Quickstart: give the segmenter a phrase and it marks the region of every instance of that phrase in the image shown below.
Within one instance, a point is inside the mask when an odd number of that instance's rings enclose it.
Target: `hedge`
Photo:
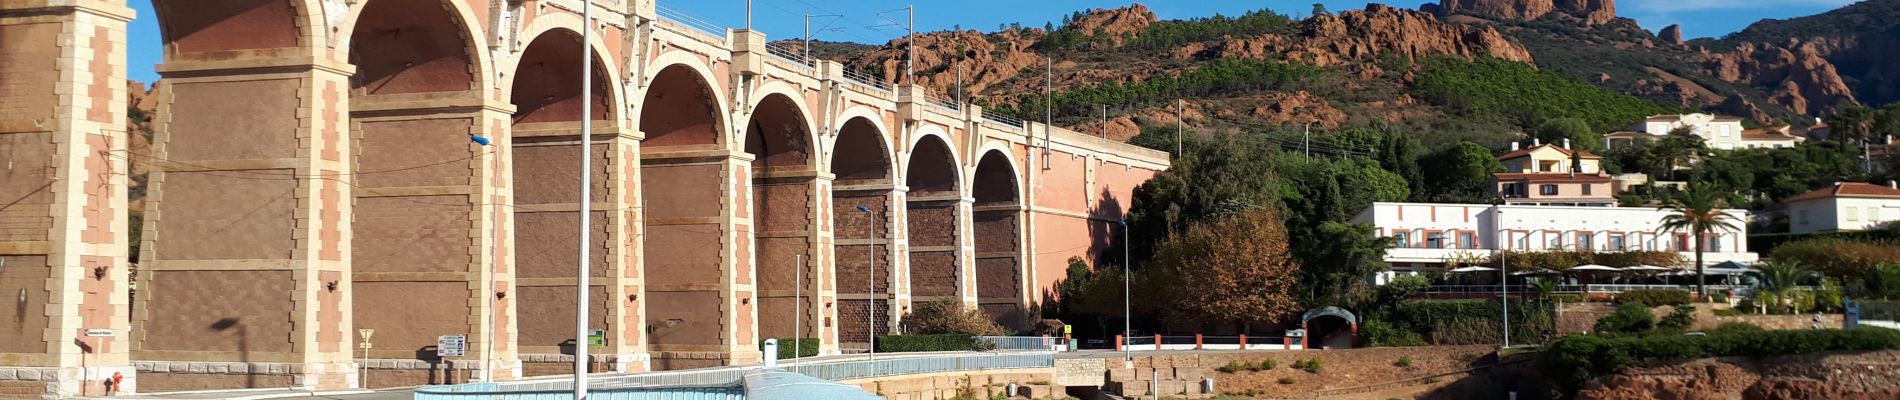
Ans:
[[[994,344],[976,341],[972,335],[962,334],[915,334],[913,335],[902,335],[880,336],[876,337],[875,352],[919,352],[942,351],[980,351],[994,349]]]
[[[1655,307],[1684,304],[1689,304],[1693,301],[1691,294],[1688,290],[1672,289],[1640,289],[1625,291],[1617,296],[1618,301],[1622,303],[1637,303],[1651,307]]]
[[[1894,230],[1878,229],[1879,230],[1805,233],[1760,233],[1748,235],[1746,239],[1749,250],[1762,254],[1770,254],[1782,244],[1811,239],[1842,239],[1862,241],[1871,240],[1885,240],[1900,239]]]
[[[1483,300],[1415,300],[1401,303],[1392,321],[1395,328],[1417,333],[1428,343],[1436,345],[1498,343],[1501,338],[1501,306],[1497,301]],[[1515,343],[1541,343],[1550,339],[1554,323],[1554,315],[1550,304],[1529,302],[1513,299],[1510,303],[1511,340]]]
[[[820,340],[815,338],[801,338],[795,346],[791,338],[778,338],[779,344],[777,350],[778,356],[777,358],[782,360],[794,358],[793,350],[798,350],[797,357],[809,357],[816,356],[818,352]],[[763,340],[760,344],[760,349],[763,350],[764,346]]]
[[[1537,358],[1542,370],[1567,392],[1573,393],[1590,380],[1615,373],[1624,367],[1637,362],[1682,360],[1700,358],[1733,356],[1770,357],[1832,351],[1867,351],[1900,349],[1900,331],[1880,328],[1863,328],[1851,330],[1788,330],[1768,331],[1741,329],[1721,329],[1703,336],[1664,334],[1643,336],[1611,337],[1580,335],[1562,338],[1545,347]]]

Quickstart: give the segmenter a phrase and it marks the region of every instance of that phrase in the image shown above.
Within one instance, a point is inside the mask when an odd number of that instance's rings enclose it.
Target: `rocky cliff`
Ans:
[[[1381,54],[1389,53],[1403,56],[1409,59],[1438,55],[1454,55],[1468,58],[1486,56],[1512,61],[1533,63],[1532,55],[1520,44],[1502,35],[1494,28],[1486,26],[1468,26],[1445,24],[1430,14],[1400,9],[1378,4],[1370,4],[1363,10],[1316,16],[1303,22],[1299,35],[1265,35],[1257,37],[1230,38],[1195,55],[1205,58],[1232,57],[1258,59],[1283,57],[1288,59],[1301,60],[1320,66],[1332,66],[1371,60]]]
[[[1814,399],[1867,400],[1900,398],[1900,350],[1863,353],[1824,354],[1782,357],[1758,360],[1741,357],[1697,360],[1671,364],[1634,367],[1616,375],[1599,379],[1576,394],[1576,398],[1585,400],[1612,399]]]
[[[1769,77],[1772,84],[1781,85],[1774,77],[1784,70],[1796,81],[1785,92],[1802,94],[1801,99],[1810,104],[1828,104],[1832,101],[1855,100],[1872,105],[1877,105],[1900,101],[1900,37],[1893,33],[1900,28],[1900,0],[1866,0],[1818,15],[1781,20],[1762,20],[1735,34],[1721,39],[1699,39],[1690,44],[1706,47],[1735,59],[1735,64],[1746,63],[1740,58],[1767,56],[1759,62],[1763,68],[1774,71]],[[1851,98],[1827,96],[1817,99],[1813,94],[1851,92]],[[1718,68],[1727,68],[1728,64],[1715,60]]]
[[[1541,18],[1553,12],[1559,12],[1580,18],[1592,24],[1601,24],[1616,18],[1614,0],[1445,0],[1441,3],[1431,4],[1421,8],[1437,12],[1442,18],[1458,14],[1509,20],[1526,21]]]
[[[1802,114],[1819,115],[1844,105],[1858,103],[1853,91],[1832,62],[1825,57],[1829,45],[1790,39],[1786,44],[1742,43],[1735,50],[1727,52],[1712,52],[1705,50],[1692,59],[1724,81],[1746,84],[1762,88],[1768,92],[1770,102],[1783,106]]]

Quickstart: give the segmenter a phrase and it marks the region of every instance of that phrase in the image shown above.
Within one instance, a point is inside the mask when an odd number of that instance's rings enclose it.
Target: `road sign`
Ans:
[[[1070,325],[1064,325],[1063,328],[1063,333],[1064,335],[1068,335],[1072,334],[1072,326]]]
[[[605,334],[604,330],[593,330],[588,337],[588,342],[589,348],[604,348],[605,340]]]
[[[372,348],[372,344],[369,342],[360,342],[359,344],[359,348],[367,350]]]
[[[363,340],[368,341],[373,335],[375,329],[359,329],[359,332]]]
[[[108,329],[87,329],[84,333],[85,336],[90,337],[112,337],[116,335],[115,331]]]
[[[438,357],[447,357],[464,356],[466,348],[466,336],[462,335],[446,335],[438,337],[437,349]]]

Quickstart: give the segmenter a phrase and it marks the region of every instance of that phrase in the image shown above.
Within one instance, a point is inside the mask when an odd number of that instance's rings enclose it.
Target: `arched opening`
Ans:
[[[1301,329],[1306,333],[1301,342],[1305,349],[1319,348],[1330,349],[1352,348],[1357,339],[1357,316],[1341,307],[1325,306],[1308,310],[1302,315]]]
[[[570,29],[548,30],[533,39],[518,58],[509,99],[515,107],[507,150],[513,164],[515,257],[515,301],[518,312],[517,345],[522,354],[574,354],[577,340],[574,329],[577,268],[581,243],[577,240],[581,217],[590,221],[589,301],[589,328],[619,333],[616,319],[626,300],[609,295],[617,288],[611,272],[618,269],[616,224],[624,212],[611,207],[613,196],[628,186],[615,162],[627,162],[617,154],[625,145],[615,139],[611,77],[600,53],[596,52],[593,64],[583,69],[583,51],[595,51]],[[591,149],[592,211],[584,217],[579,211],[581,183],[580,138],[583,100],[593,103],[587,118],[594,127],[594,141]],[[571,371],[571,362],[529,362],[523,364],[528,376]],[[592,74],[591,98],[582,99],[582,70]],[[608,345],[619,346],[619,339]]]
[[[812,316],[811,301],[805,301],[806,307],[798,307],[799,300],[818,295],[816,287],[806,282],[818,282],[817,242],[819,193],[813,146],[805,114],[790,97],[777,93],[765,96],[755,108],[746,126],[745,150],[752,158],[752,189],[756,256],[760,303],[760,333],[762,338],[780,338],[782,345],[790,346],[793,338],[816,339],[811,318],[795,318],[800,311]],[[803,330],[794,325],[805,321]]]
[[[212,1],[174,2],[154,1],[153,5],[170,54],[194,53],[298,47],[300,35],[298,11],[291,0],[213,0]]]
[[[859,117],[848,120],[840,129],[829,160],[835,179],[832,186],[832,206],[836,289],[838,294],[837,311],[839,341],[863,347],[873,334],[887,334],[891,325],[891,284],[894,280],[890,244],[895,183],[891,153],[884,135],[868,118]],[[870,324],[874,315],[876,320],[875,328]]]
[[[718,154],[724,129],[714,84],[696,68],[683,64],[670,64],[655,74],[641,103],[640,128],[647,136],[642,145],[642,193],[645,210],[644,262],[646,277],[646,322],[656,369],[680,369],[725,365],[728,360],[675,356],[676,352],[701,352],[752,343],[751,292],[727,291],[731,283],[752,284],[750,226],[738,223],[751,208],[743,192],[734,193],[752,166]]]
[[[368,357],[378,359],[440,361],[431,350],[440,335],[467,334],[471,343],[485,343],[484,329],[470,327],[476,299],[486,298],[471,276],[492,265],[467,249],[487,242],[473,233],[486,209],[472,184],[473,171],[487,168],[486,149],[470,144],[469,134],[481,131],[483,115],[412,100],[419,99],[481,99],[472,39],[453,2],[443,1],[376,1],[365,4],[351,32],[348,59],[357,69],[349,88],[351,154],[355,165],[350,257],[353,304],[352,322],[357,329],[376,329],[375,346]],[[437,382],[408,375],[411,371],[371,368],[365,387],[404,386]],[[466,192],[427,191],[438,187],[469,187]],[[415,302],[419,297],[446,301]]]
[[[1001,325],[1013,329],[1026,329],[1031,322],[1025,312],[1026,296],[1023,290],[1025,275],[1022,250],[1022,213],[1017,172],[1007,155],[1001,149],[987,152],[979,159],[972,181],[972,223],[973,239],[976,255],[976,284],[979,307]]]
[[[965,250],[959,236],[964,212],[959,185],[958,167],[951,146],[938,136],[923,136],[910,151],[904,182],[908,188],[906,209],[909,281],[911,299],[915,302],[938,301],[962,301],[961,282],[964,277],[961,270],[962,254]]]

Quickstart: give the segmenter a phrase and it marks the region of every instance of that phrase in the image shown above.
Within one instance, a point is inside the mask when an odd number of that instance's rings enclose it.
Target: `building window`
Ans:
[[[1472,249],[1478,248],[1474,234],[1470,232],[1459,232],[1457,236],[1457,241],[1463,248]]]
[[[1609,250],[1616,251],[1620,251],[1625,250],[1625,236],[1622,234],[1611,234],[1609,237]]]
[[[1858,212],[1859,212],[1858,207],[1853,207],[1849,206],[1851,207],[1846,207],[1845,215],[1847,221],[1853,222],[1857,222],[1859,217]]]
[[[1551,184],[1540,185],[1540,194],[1548,196],[1552,195],[1556,195],[1558,192],[1557,185]]]
[[[1875,206],[1871,206],[1866,208],[1866,221],[1869,222],[1877,223],[1881,221],[1880,217],[1879,208],[1881,207]]]
[[[1809,211],[1806,209],[1802,209],[1797,211],[1796,218],[1796,224],[1801,225],[1805,225],[1809,224]]]
[[[1577,250],[1586,251],[1594,250],[1593,241],[1593,235],[1586,233],[1579,233],[1576,237]]]
[[[1551,236],[1547,242],[1547,246],[1546,249],[1553,249],[1551,250],[1560,249],[1563,247],[1562,240],[1562,236],[1560,233],[1559,235]]]
[[[1518,236],[1516,241],[1515,248],[1520,249],[1529,249],[1528,240],[1529,238],[1527,234],[1522,236]]]
[[[1711,235],[1706,238],[1707,245],[1706,250],[1712,252],[1723,252],[1720,237],[1720,235]]]
[[[1446,248],[1444,241],[1445,241],[1445,235],[1441,232],[1432,232],[1427,235],[1426,248],[1437,249]]]
[[[1392,237],[1395,243],[1396,248],[1410,248],[1409,236],[1409,232],[1398,231],[1393,233],[1391,237]]]
[[[1592,191],[1594,185],[1590,184],[1581,185],[1583,195],[1592,195],[1593,189]]]

